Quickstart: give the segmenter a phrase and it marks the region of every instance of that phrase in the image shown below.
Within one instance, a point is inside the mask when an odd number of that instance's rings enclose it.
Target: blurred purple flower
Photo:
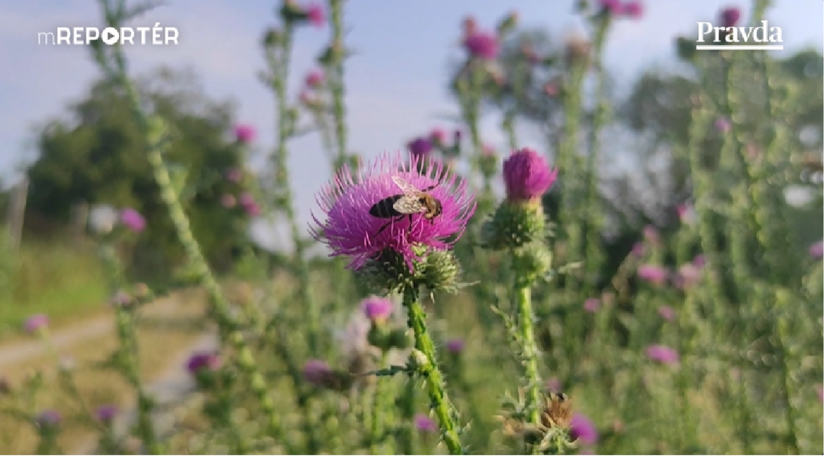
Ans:
[[[647,347],[646,352],[647,357],[652,360],[657,362],[670,365],[677,364],[679,361],[679,356],[678,352],[671,348],[663,345],[651,345]]]
[[[717,131],[721,133],[726,133],[730,130],[732,126],[730,120],[725,117],[719,117],[714,121],[714,126]]]
[[[234,195],[228,194],[224,194],[221,198],[221,204],[226,208],[233,208],[237,203],[237,201]]]
[[[62,420],[62,417],[60,413],[54,410],[49,409],[41,412],[36,418],[36,422],[41,428],[46,427],[53,427],[59,425]]]
[[[583,306],[585,311],[590,312],[588,313],[593,313],[597,312],[601,305],[601,300],[597,298],[589,298],[585,300]]]
[[[325,79],[324,73],[320,70],[316,69],[308,73],[305,79],[305,85],[310,88],[318,88],[324,83]]]
[[[660,244],[660,234],[658,230],[655,226],[651,225],[646,225],[643,229],[643,235],[646,241],[650,242],[652,244]]]
[[[427,138],[422,137],[418,137],[409,142],[407,146],[409,151],[416,156],[427,156],[432,152],[433,146],[432,142]]]
[[[638,1],[630,1],[622,6],[622,13],[626,16],[633,19],[638,19],[642,17],[643,13],[643,5]]]
[[[389,299],[375,296],[362,300],[361,305],[364,315],[373,322],[378,322],[385,321],[391,314],[393,312],[394,306],[393,302]]]
[[[551,392],[561,392],[561,383],[559,379],[555,377],[548,379],[545,386],[546,391]]]
[[[211,352],[199,352],[192,355],[187,362],[187,369],[190,374],[196,374],[202,370],[216,371],[222,366],[222,359],[218,354]]]
[[[706,259],[704,255],[705,254],[700,254],[696,256],[695,256],[692,262],[694,266],[701,269],[702,267],[703,269],[706,264]]]
[[[820,384],[816,387],[816,391],[819,401],[822,402],[823,402],[823,386],[824,385]]]
[[[425,414],[421,413],[417,413],[414,418],[414,424],[417,430],[424,432],[438,432],[438,427],[435,422]]]
[[[700,281],[702,276],[702,269],[691,262],[682,265],[678,270],[676,275],[678,282],[677,287],[684,288],[690,286]]]
[[[371,166],[362,165],[355,174],[347,165],[343,166],[317,196],[318,203],[325,217],[323,222],[313,213],[315,225],[311,231],[315,239],[329,245],[332,250],[331,256],[345,255],[351,257],[349,268],[358,269],[378,253],[390,249],[402,255],[410,269],[414,260],[421,259],[413,251],[413,246],[419,244],[435,249],[449,249],[454,241],[448,242],[441,241],[452,236],[456,240],[463,234],[468,220],[473,215],[476,206],[473,194],[468,191],[466,180],[459,180],[456,174],[447,170],[442,162],[430,156],[421,164],[406,163],[401,155],[384,154],[375,159]],[[368,211],[381,200],[403,192],[392,178],[400,178],[420,189],[433,187],[428,193],[441,203],[441,215],[428,220],[423,214],[408,215],[401,224],[389,219],[374,217]]]
[[[121,223],[131,230],[135,232],[140,232],[144,229],[146,224],[145,220],[141,214],[135,210],[130,208],[127,208],[121,211],[120,218]]]
[[[554,183],[558,174],[558,169],[551,169],[545,157],[540,155],[535,150],[524,148],[513,152],[503,164],[503,174],[507,197],[511,202],[530,201],[537,201]]]
[[[465,343],[463,339],[455,338],[456,339],[451,339],[446,342],[446,347],[449,353],[456,355],[460,354],[463,350]]]
[[[663,283],[667,280],[668,276],[668,271],[660,266],[652,265],[643,265],[638,268],[637,273],[639,277],[644,280],[658,285]]]
[[[24,330],[28,333],[34,333],[43,329],[47,328],[49,320],[45,314],[36,314],[29,317],[24,323]]]
[[[112,296],[110,300],[110,304],[115,307],[122,307],[127,305],[133,302],[133,299],[131,295],[125,291],[119,290]]]
[[[729,7],[721,10],[721,17],[722,27],[734,27],[738,22],[741,16],[741,10],[737,7]]]
[[[233,183],[238,183],[242,180],[243,176],[243,170],[233,168],[226,171],[224,175],[227,180]]]
[[[309,359],[306,363],[303,369],[303,375],[305,380],[314,386],[321,387],[325,385],[328,379],[333,372],[327,362],[317,359]]]
[[[468,53],[472,56],[484,60],[493,60],[497,57],[499,50],[499,44],[498,39],[495,34],[481,31],[474,31],[465,36],[463,44]]]
[[[640,257],[644,256],[645,250],[645,248],[644,243],[640,242],[636,242],[633,246],[631,252],[632,255],[636,257]]]
[[[543,89],[544,93],[548,96],[553,97],[557,96],[559,92],[559,88],[557,84],[554,82],[549,82],[544,85]]]
[[[261,214],[261,209],[260,205],[255,202],[244,204],[243,208],[246,214],[252,217],[255,217]]]
[[[103,423],[110,423],[116,416],[119,410],[113,405],[103,405],[98,407],[95,414],[98,420]]]
[[[695,223],[696,219],[696,214],[694,209],[692,205],[685,203],[676,206],[677,215],[682,223],[687,224],[691,224]]]
[[[438,146],[445,146],[447,143],[447,134],[445,130],[439,127],[432,130],[429,138],[431,142]]]
[[[660,315],[665,321],[670,321],[674,320],[675,316],[675,312],[673,308],[669,306],[663,306],[658,309],[659,316]]]
[[[593,445],[597,443],[599,436],[597,428],[588,417],[580,413],[576,413],[571,417],[570,433],[571,439],[578,440],[581,444],[588,445]]]
[[[235,138],[238,143],[245,144],[251,143],[255,139],[256,131],[253,126],[244,124],[239,124],[234,127],[234,132]]]
[[[309,20],[314,26],[319,27],[323,27],[326,23],[326,15],[325,11],[321,5],[317,3],[313,3],[308,5],[305,11]]]
[[[811,257],[817,260],[821,260],[823,257],[823,241],[818,241],[810,246],[808,250]]]
[[[623,11],[623,6],[620,0],[599,0],[599,3],[603,11],[611,15],[620,15]]]

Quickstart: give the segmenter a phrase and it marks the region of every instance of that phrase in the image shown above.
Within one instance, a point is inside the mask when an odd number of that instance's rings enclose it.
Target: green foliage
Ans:
[[[148,226],[135,243],[134,253],[139,269],[152,274],[159,269],[169,269],[181,263],[184,255],[175,242],[173,230],[145,157],[146,144],[141,138],[122,90],[107,80],[93,85],[88,95],[81,101],[69,107],[69,116],[50,121],[38,136],[39,158],[27,169],[31,183],[28,204],[29,211],[60,223],[68,220],[72,205],[81,201],[93,204],[110,204],[117,208],[133,207],[146,218]],[[246,216],[238,209],[227,209],[221,205],[220,198],[225,193],[237,195],[243,186],[230,183],[223,177],[226,170],[240,167],[242,160],[241,146],[227,140],[226,134],[230,131],[231,108],[229,104],[212,102],[200,90],[192,73],[162,69],[139,86],[144,100],[174,128],[164,159],[168,166],[186,171],[181,199],[209,260],[221,268],[226,268],[233,249],[248,242],[245,236]]]

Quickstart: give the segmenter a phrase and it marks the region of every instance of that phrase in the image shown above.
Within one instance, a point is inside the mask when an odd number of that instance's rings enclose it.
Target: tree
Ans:
[[[135,250],[136,264],[151,268],[152,272],[179,264],[183,256],[145,156],[146,150],[122,90],[104,80],[95,83],[84,98],[68,107],[68,117],[55,117],[48,122],[38,135],[37,147],[40,157],[27,169],[31,184],[28,210],[58,223],[67,222],[73,204],[82,201],[92,204],[109,204],[117,208],[131,207],[143,214],[149,226],[139,237]],[[161,69],[137,83],[146,107],[163,117],[174,134],[165,152],[165,159],[182,183],[181,199],[206,256],[214,264],[228,263],[229,253],[246,239],[247,217],[238,209],[228,209],[221,204],[222,194],[239,194],[242,185],[226,181],[224,173],[242,165],[241,147],[233,140],[227,140],[233,109],[231,103],[211,101],[202,91],[193,72]]]

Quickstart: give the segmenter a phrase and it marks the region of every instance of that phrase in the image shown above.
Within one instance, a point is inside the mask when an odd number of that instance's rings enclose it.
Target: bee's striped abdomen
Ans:
[[[404,195],[399,194],[381,200],[373,205],[369,211],[370,215],[379,218],[390,218],[403,215],[393,208],[396,201]]]

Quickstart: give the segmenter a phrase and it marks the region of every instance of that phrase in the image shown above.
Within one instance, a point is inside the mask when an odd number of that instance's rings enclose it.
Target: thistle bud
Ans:
[[[483,224],[481,230],[481,241],[483,246],[490,249],[516,248],[534,242],[543,240],[545,235],[545,216],[540,203],[530,203],[519,205],[505,201],[499,205],[492,218]]]
[[[533,243],[529,245],[517,248],[513,254],[513,267],[517,276],[517,280],[516,284],[519,286],[528,286],[538,279],[543,277],[551,270],[552,260],[552,254],[548,248],[541,243]]]

